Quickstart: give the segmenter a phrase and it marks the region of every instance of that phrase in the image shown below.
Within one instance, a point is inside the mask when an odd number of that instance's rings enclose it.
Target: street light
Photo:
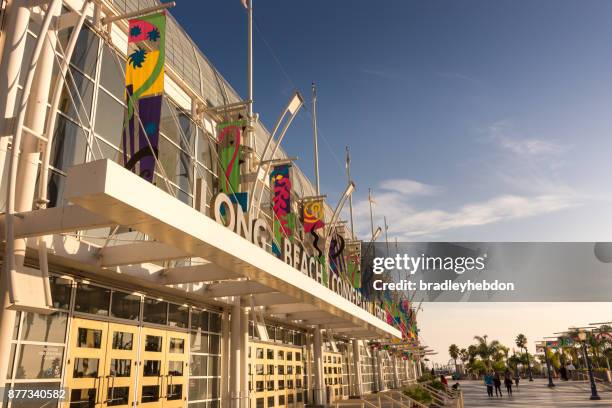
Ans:
[[[546,340],[544,340],[544,348],[545,360],[547,368],[548,382],[548,387],[552,388],[556,385],[554,384],[552,379],[551,364],[550,360],[548,356],[548,346]]]
[[[590,400],[599,400],[601,399],[598,394],[594,377],[592,370],[591,362],[589,358],[586,346],[587,334],[583,329],[578,332],[578,337],[582,345],[582,349],[587,366],[589,377],[591,389],[591,395]]]

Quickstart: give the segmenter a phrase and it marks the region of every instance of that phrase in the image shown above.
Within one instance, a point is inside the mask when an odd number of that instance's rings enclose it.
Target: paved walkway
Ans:
[[[553,389],[549,389],[545,380],[538,379],[531,383],[521,380],[518,392],[513,388],[513,397],[508,397],[503,385],[503,398],[488,398],[483,382],[472,381],[460,381],[464,394],[465,408],[480,407],[512,407],[516,408],[527,407],[547,408],[602,407],[612,407],[612,391],[597,387],[602,401],[590,401],[590,388],[587,382],[554,382],[557,386]]]

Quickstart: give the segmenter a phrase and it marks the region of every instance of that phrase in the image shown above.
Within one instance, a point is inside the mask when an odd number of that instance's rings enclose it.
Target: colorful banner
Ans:
[[[325,226],[324,219],[324,203],[323,199],[317,199],[306,201],[303,205],[303,217],[304,233],[310,233]]]
[[[345,249],[345,240],[343,236],[335,229],[332,234],[331,241],[329,249],[329,265],[330,269],[335,275],[345,277],[346,275],[346,264],[344,255]]]
[[[347,243],[347,272],[348,278],[352,285],[355,289],[361,288],[361,241],[355,241]]]
[[[272,194],[273,212],[274,238],[272,248],[274,254],[280,258],[281,252],[280,247],[283,237],[284,237],[292,240],[295,226],[295,218],[291,211],[291,197],[292,185],[290,175],[291,164],[281,164],[273,167],[270,176],[270,182]]]
[[[240,142],[245,123],[241,120],[220,123],[217,127],[217,136],[220,166],[219,179],[219,191],[231,196],[240,191],[240,164],[242,147]]]
[[[149,182],[153,181],[156,159],[158,152],[159,126],[161,115],[161,108],[164,86],[165,41],[166,13],[162,12],[129,20],[128,53],[125,80],[127,106],[122,135],[123,162],[126,168],[137,173]]]

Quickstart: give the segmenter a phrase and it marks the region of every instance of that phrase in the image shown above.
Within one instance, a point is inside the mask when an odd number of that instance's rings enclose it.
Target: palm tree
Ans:
[[[488,337],[487,334],[483,336],[474,336],[474,338],[477,342],[476,347],[476,352],[486,364],[488,368],[491,368],[491,358],[495,356],[498,352],[502,346],[496,339],[490,342],[487,341]]]
[[[525,335],[524,334],[520,334],[515,338],[515,343],[520,349],[524,350],[525,355],[527,360],[527,365],[528,371],[529,381],[533,381],[532,371],[531,368],[530,357],[527,349],[527,345],[528,341]]]
[[[451,344],[449,347],[449,353],[450,357],[454,360],[455,368],[456,373],[458,371],[457,360],[459,357],[459,347],[455,344]]]

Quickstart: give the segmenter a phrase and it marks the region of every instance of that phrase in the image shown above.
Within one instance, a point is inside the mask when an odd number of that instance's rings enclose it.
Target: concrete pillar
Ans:
[[[325,404],[325,391],[323,371],[323,358],[322,335],[320,326],[316,326],[314,330],[314,392],[315,406],[321,406]]]
[[[241,399],[240,408],[249,408],[249,398],[250,394],[249,387],[248,362],[249,335],[248,331],[249,325],[249,314],[247,308],[242,308],[241,329]]]
[[[393,388],[396,389],[400,388],[400,382],[396,356],[395,358],[394,354],[393,356],[391,356],[392,361],[393,375]]]
[[[312,342],[310,333],[307,332],[305,335],[306,339],[306,351],[304,355],[305,361],[306,376],[307,388],[306,386],[307,394],[307,400],[304,402],[310,405],[314,402],[312,401],[313,395],[313,375],[312,358],[313,360],[312,351]]]
[[[356,338],[352,340],[353,360],[353,370],[354,374],[353,379],[353,383],[354,383],[352,388],[353,396],[360,398],[363,394],[362,376],[361,365],[360,351],[359,342]]]
[[[6,192],[8,167],[6,158],[8,149],[9,136],[15,132],[12,128],[16,100],[18,80],[24,53],[27,31],[30,17],[29,0],[9,0],[6,7],[4,20],[7,24],[3,32],[3,46],[0,64],[0,171],[2,175],[0,179],[0,194],[5,198]],[[10,281],[6,270],[3,266],[0,272],[0,333],[4,333],[0,338],[0,385],[6,379],[9,366],[10,344],[13,328],[15,324],[16,312],[6,308],[11,306],[9,292]],[[0,210],[5,211],[6,206]]]
[[[410,361],[408,360],[404,360],[404,367],[406,380],[408,383],[411,378],[410,373]]]
[[[377,369],[378,387],[378,391],[385,391],[386,389],[383,372],[383,365],[381,352],[378,348],[375,352],[377,364]]]
[[[241,375],[241,317],[242,313],[239,299],[238,297],[232,307],[231,324],[231,349],[230,382],[230,390],[231,408],[240,408]]]
[[[223,312],[221,326],[221,377],[220,384],[221,388],[220,392],[221,398],[221,408],[230,408],[229,389],[229,383],[230,385],[229,377],[230,355],[231,354],[230,347],[230,329],[229,312],[226,308]]]

